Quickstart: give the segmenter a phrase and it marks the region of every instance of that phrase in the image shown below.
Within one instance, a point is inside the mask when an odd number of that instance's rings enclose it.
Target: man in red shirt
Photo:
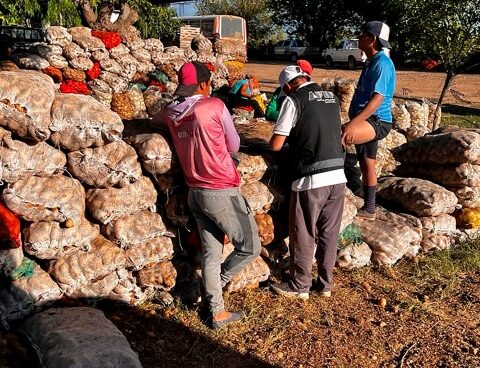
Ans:
[[[260,254],[261,248],[257,227],[250,208],[239,192],[239,176],[231,155],[238,151],[240,140],[228,110],[220,99],[209,96],[211,91],[211,74],[204,64],[197,62],[183,64],[178,74],[179,86],[175,92],[176,98],[162,111],[162,120],[168,127],[186,182],[189,187],[188,204],[197,222],[202,244],[202,276],[206,297],[212,316],[212,327],[216,329],[243,318],[243,312],[229,312],[225,310],[222,293],[222,289],[233,277]],[[223,241],[226,234],[235,248],[222,264]]]

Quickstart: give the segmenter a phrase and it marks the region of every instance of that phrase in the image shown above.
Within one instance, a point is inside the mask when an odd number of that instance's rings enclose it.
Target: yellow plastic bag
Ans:
[[[457,222],[457,226],[464,228],[476,228],[480,227],[480,208],[463,208],[463,209],[455,212],[454,214],[456,218]]]
[[[251,97],[251,99],[257,101],[259,105],[263,112],[264,113],[265,113],[266,107],[265,101],[263,100],[262,95],[258,95]]]

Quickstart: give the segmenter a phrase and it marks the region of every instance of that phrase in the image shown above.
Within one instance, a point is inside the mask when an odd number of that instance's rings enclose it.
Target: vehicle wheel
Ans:
[[[326,66],[329,67],[333,67],[334,63],[332,58],[331,56],[327,56],[325,60]]]
[[[296,63],[298,59],[298,55],[296,53],[292,53],[294,54],[291,54],[290,58],[291,62]]]
[[[351,70],[356,70],[357,68],[357,64],[355,58],[353,56],[349,56],[348,61],[348,68]]]

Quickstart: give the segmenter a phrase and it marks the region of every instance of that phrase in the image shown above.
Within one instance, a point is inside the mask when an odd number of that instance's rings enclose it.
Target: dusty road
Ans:
[[[405,71],[401,70],[397,72],[396,96],[401,97],[421,98],[423,97],[434,100],[438,99],[445,79],[445,73],[420,71]],[[445,103],[480,108],[480,74],[470,74],[455,77],[451,89],[462,99],[455,98],[452,93],[448,93],[444,102]],[[278,76],[283,67],[288,64],[285,62],[259,62],[256,61],[245,64],[245,71],[255,75],[259,80],[264,91],[273,91],[278,85]],[[334,78],[339,77],[353,79],[359,78],[360,70],[352,71],[346,69],[334,69],[326,68],[322,65],[314,64],[313,79],[320,82],[322,78]]]

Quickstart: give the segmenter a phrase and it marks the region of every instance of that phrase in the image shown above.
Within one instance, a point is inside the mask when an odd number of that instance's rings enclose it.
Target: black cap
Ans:
[[[361,29],[363,32],[367,32],[377,37],[382,47],[385,47],[391,49],[391,45],[388,41],[389,37],[390,29],[385,23],[378,21],[370,21],[362,26]]]

